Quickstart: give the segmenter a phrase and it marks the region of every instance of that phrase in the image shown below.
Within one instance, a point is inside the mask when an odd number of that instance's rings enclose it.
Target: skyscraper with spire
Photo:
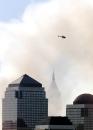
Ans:
[[[49,106],[49,115],[53,115],[51,116],[56,115],[60,115],[61,111],[60,113],[62,105],[60,104],[62,104],[61,101],[61,94],[58,87],[57,86],[55,78],[55,74],[53,71],[52,77],[52,81],[50,86],[47,91],[48,100]]]
[[[5,96],[2,103],[2,124],[3,130],[33,130],[35,126],[38,122],[40,120],[48,117],[48,99],[46,98],[46,94],[44,88],[43,88],[41,83],[40,83],[34,79],[25,74],[10,84],[9,85],[6,89]]]

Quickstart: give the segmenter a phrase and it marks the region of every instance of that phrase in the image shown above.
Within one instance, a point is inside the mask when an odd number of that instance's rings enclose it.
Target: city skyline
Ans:
[[[73,104],[67,104],[66,107],[66,116],[63,117],[56,114],[57,110],[59,113],[60,109],[58,107],[54,114],[55,115],[50,116],[49,109],[49,100],[55,96],[55,93],[52,93],[49,98],[47,98],[45,89],[44,88],[41,83],[37,81],[28,75],[26,74],[23,75],[12,82],[10,83],[6,89],[4,98],[2,100],[2,130],[29,130],[27,129],[35,130],[33,129],[38,130],[38,129],[43,130],[47,129],[48,130],[52,129],[53,130],[61,129],[62,130],[70,130],[68,129],[75,130],[92,130],[93,128],[93,95],[88,93],[84,93],[80,95],[74,99]],[[52,83],[53,84],[55,84],[55,77],[53,72]],[[58,91],[56,87],[57,87],[58,86],[54,85],[54,89],[56,88],[56,91]],[[61,105],[61,102],[58,96],[58,101]],[[55,101],[55,102],[57,106],[56,98]]]
[[[91,0],[43,0],[26,0],[28,1],[23,0],[17,1],[19,0],[13,0],[15,1],[9,0],[8,2],[0,0],[0,98],[2,99],[7,84],[25,73],[27,73],[42,83],[46,90],[50,86],[53,69],[55,69],[55,77],[57,86],[61,93],[62,99],[62,114],[64,114],[66,105],[72,103],[73,99],[77,96],[82,93],[89,93],[93,94],[93,60],[92,62],[93,56],[93,35],[92,37],[93,31],[92,26],[93,20],[92,16],[93,6],[93,1]],[[66,39],[57,38],[61,35],[66,36]],[[1,102],[0,104],[0,114],[1,112]],[[0,120],[1,123],[1,117]]]

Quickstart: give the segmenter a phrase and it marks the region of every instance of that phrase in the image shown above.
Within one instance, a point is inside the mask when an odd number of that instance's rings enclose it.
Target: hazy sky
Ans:
[[[64,113],[66,104],[72,103],[76,96],[82,93],[89,93],[93,94],[93,0],[48,0],[44,1],[44,0],[38,2],[34,1],[20,0],[20,2],[17,0],[6,0],[10,3],[5,3],[5,0],[1,0],[0,3],[0,96],[2,97],[4,91],[8,83],[25,73],[29,74],[29,75],[43,83],[44,88],[48,88],[49,87],[53,70],[55,70],[55,75],[57,84],[62,96],[62,111],[59,113]],[[66,39],[62,39],[57,37],[59,35],[66,35],[67,37]]]

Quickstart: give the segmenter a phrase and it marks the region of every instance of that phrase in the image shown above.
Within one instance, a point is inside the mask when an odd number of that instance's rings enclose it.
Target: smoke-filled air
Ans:
[[[10,82],[11,82],[25,73],[29,75],[42,83],[46,90],[50,87],[52,76],[54,70],[56,83],[59,90],[61,94],[61,101],[60,106],[61,104],[60,115],[65,114],[65,108],[66,104],[72,103],[76,96],[82,93],[89,93],[93,94],[93,1],[91,0],[47,0],[46,2],[42,2],[34,5],[35,6],[29,5],[27,6],[22,14],[19,19],[11,19],[7,22],[0,22],[0,97],[2,98],[4,94],[5,89]],[[66,36],[65,40],[57,35],[62,35]]]

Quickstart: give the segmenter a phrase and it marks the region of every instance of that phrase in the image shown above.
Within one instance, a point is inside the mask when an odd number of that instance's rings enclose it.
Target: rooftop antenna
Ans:
[[[53,70],[52,79],[54,82],[55,80],[55,74]]]

